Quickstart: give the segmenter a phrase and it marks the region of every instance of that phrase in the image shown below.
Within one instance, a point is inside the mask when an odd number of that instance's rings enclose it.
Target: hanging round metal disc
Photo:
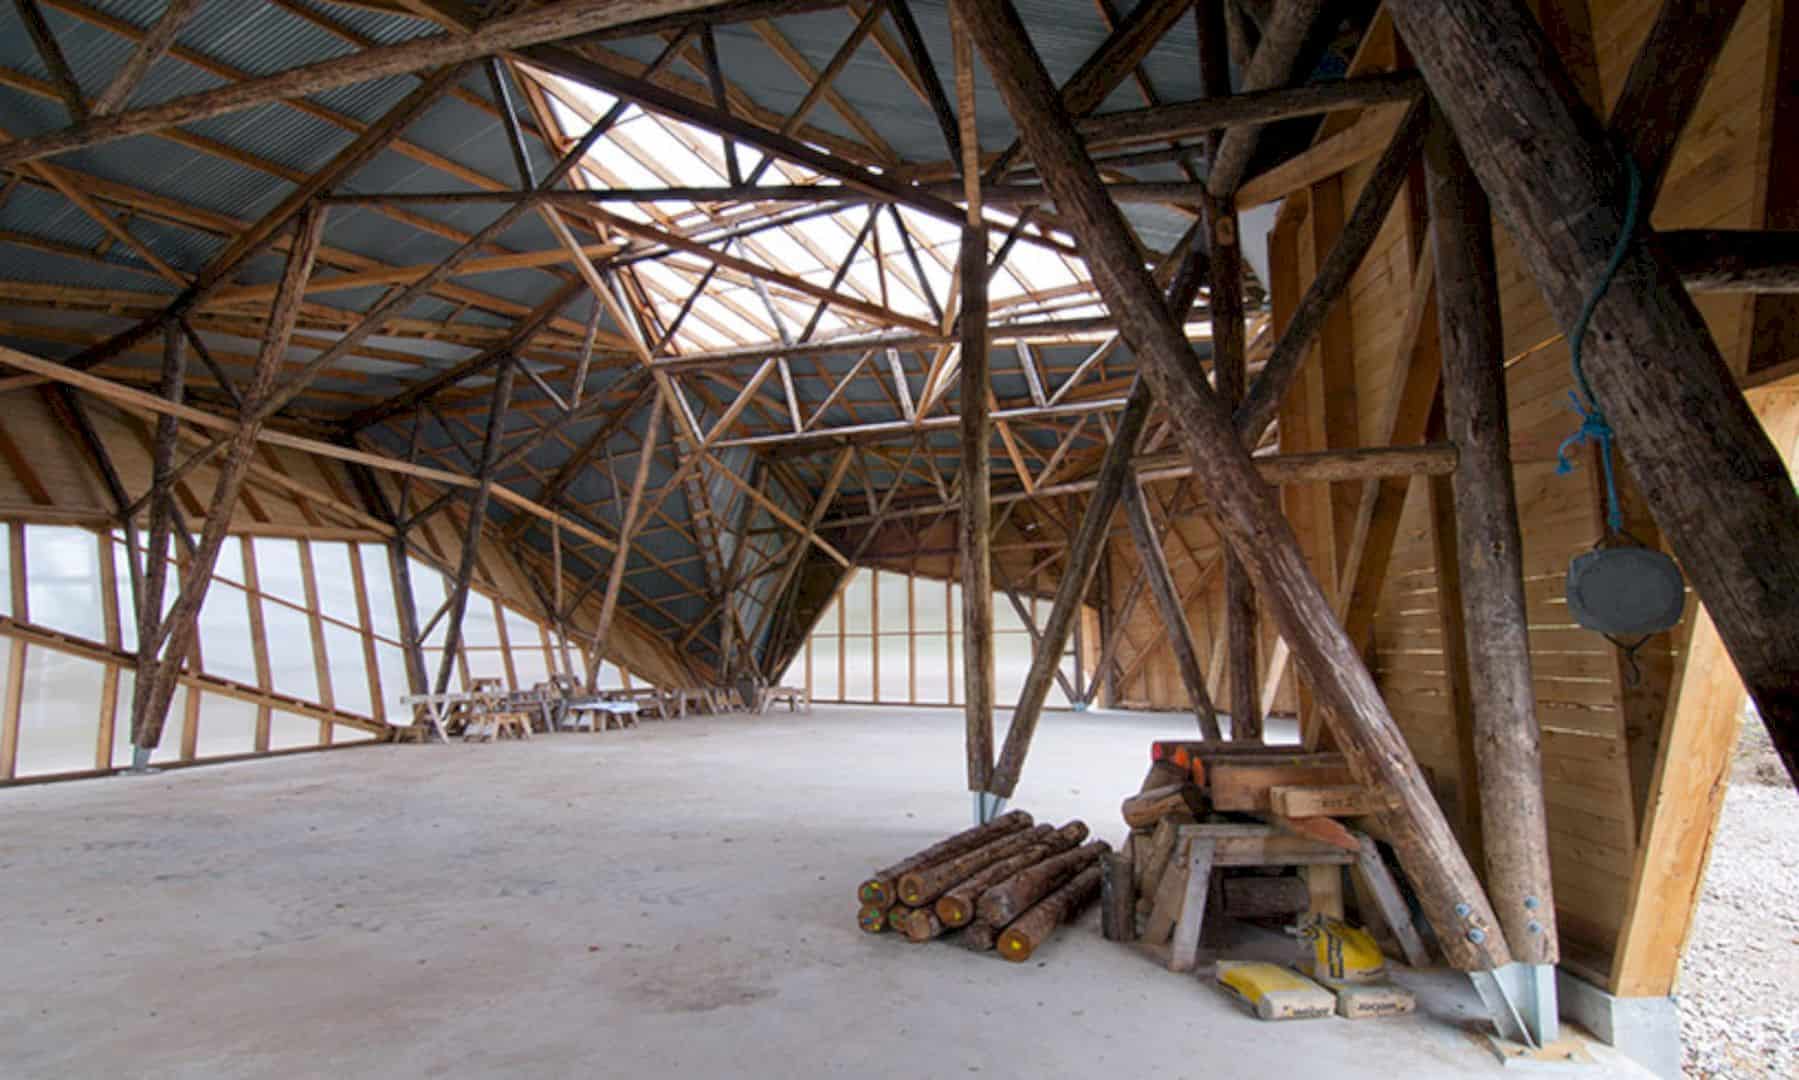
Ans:
[[[1684,605],[1684,583],[1680,570],[1669,556],[1650,548],[1626,545],[1595,549],[1576,557],[1569,566],[1566,589],[1568,605],[1579,626],[1613,636],[1638,636],[1666,631],[1679,623]]]

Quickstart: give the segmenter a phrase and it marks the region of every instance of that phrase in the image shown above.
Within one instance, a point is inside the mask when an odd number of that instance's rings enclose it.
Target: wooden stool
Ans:
[[[1246,824],[1180,825],[1175,850],[1154,890],[1153,904],[1142,940],[1156,945],[1173,932],[1167,966],[1173,971],[1192,971],[1197,965],[1212,870],[1228,867],[1303,867],[1310,885],[1314,882],[1335,886],[1313,900],[1335,905],[1341,915],[1340,867],[1352,866],[1366,888],[1373,905],[1398,942],[1409,964],[1422,967],[1429,962],[1423,944],[1399,889],[1370,837],[1355,833],[1359,849],[1354,852],[1309,837],[1297,836],[1270,825]]]

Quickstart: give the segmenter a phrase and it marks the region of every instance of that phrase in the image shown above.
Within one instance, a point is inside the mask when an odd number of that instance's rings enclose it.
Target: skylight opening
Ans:
[[[921,267],[936,306],[949,305],[961,238],[960,225],[901,206],[897,211],[913,250],[908,254],[891,209],[858,201],[828,214],[804,216],[811,207],[792,203],[703,202],[671,198],[654,202],[606,202],[605,213],[691,238],[768,271],[757,289],[742,269],[720,269],[677,327],[672,348],[683,353],[778,343],[779,335],[769,305],[778,311],[782,330],[797,336],[812,318],[819,301],[776,280],[783,277],[829,288],[859,236],[864,237],[835,291],[886,308],[900,317],[935,321],[936,315],[916,277]],[[731,180],[724,138],[633,105],[593,147],[576,178],[579,186],[617,190],[725,187]],[[1036,242],[1034,226],[1009,249],[1007,262],[992,275],[988,294],[996,312],[1008,316],[1101,312],[1081,267]],[[662,326],[673,321],[711,265],[706,256],[677,248],[634,263]],[[569,140],[580,138],[617,99],[601,91],[540,72],[551,117]],[[881,332],[890,328],[862,312],[832,304],[818,319],[813,338]],[[758,185],[841,184],[794,163],[774,158],[755,180]],[[1020,218],[1015,208],[983,208],[994,252]],[[759,151],[736,145],[738,172],[747,181],[765,160]],[[753,228],[720,248],[719,235]],[[654,242],[638,236],[629,242],[639,251]],[[757,221],[798,218],[756,229]],[[863,236],[873,213],[876,229]]]

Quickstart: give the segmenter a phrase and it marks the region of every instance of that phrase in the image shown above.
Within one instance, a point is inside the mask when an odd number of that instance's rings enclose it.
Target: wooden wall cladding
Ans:
[[[1574,626],[1562,595],[1567,563],[1604,534],[1598,459],[1586,451],[1572,476],[1555,473],[1556,449],[1578,423],[1568,405],[1568,348],[1501,224],[1496,239],[1506,347],[1514,465],[1523,533],[1527,601],[1560,927],[1570,960],[1604,978],[1626,915],[1656,741],[1677,693],[1688,622],[1647,651],[1642,682],[1630,687],[1619,653],[1601,638]],[[1448,512],[1446,487],[1433,495],[1431,478],[1410,483],[1376,610],[1371,647],[1378,679],[1433,788],[1472,851],[1479,850],[1477,794],[1456,679],[1454,574],[1445,574],[1441,530]],[[1421,200],[1405,191],[1280,413],[1283,453],[1376,441],[1391,390],[1423,226]],[[1754,228],[1764,226],[1771,155],[1773,75],[1771,49],[1778,0],[1750,0],[1682,137],[1651,221],[1659,228]],[[1274,241],[1275,280],[1270,283],[1277,325],[1304,287],[1371,168],[1365,161],[1287,200]],[[1558,35],[1558,46],[1600,110],[1609,108],[1660,5],[1652,0],[1594,1],[1590,6],[1591,35]],[[1284,488],[1283,500],[1322,581],[1333,588],[1345,558],[1344,509],[1357,484]],[[1711,295],[1697,301],[1728,361],[1739,375],[1749,370],[1754,299],[1740,295]],[[1373,36],[1357,61],[1377,71],[1392,54]],[[1545,0],[1536,7],[1567,7],[1578,0]]]

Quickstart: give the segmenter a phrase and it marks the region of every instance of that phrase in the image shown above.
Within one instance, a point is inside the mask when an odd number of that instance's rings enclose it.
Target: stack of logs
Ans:
[[[1057,927],[1075,918],[1100,892],[1100,859],[1112,849],[1103,841],[1086,842],[1088,827],[1074,820],[1058,829],[1048,824],[1035,825],[1030,814],[1014,810],[987,823],[958,833],[872,875],[858,890],[860,928],[874,934],[890,929],[919,944],[958,930],[957,940],[972,951],[995,951],[1009,961],[1022,962],[1031,957]]]
[[[1168,741],[1151,745],[1152,765],[1139,793],[1124,800],[1120,812],[1131,833],[1123,852],[1103,860],[1102,929],[1108,939],[1158,945],[1167,943],[1182,913],[1187,875],[1181,871],[1179,851],[1181,828],[1204,822],[1252,822],[1273,827],[1291,840],[1256,841],[1268,848],[1267,870],[1245,868],[1221,880],[1222,890],[1207,890],[1219,913],[1244,918],[1280,918],[1312,909],[1340,916],[1340,866],[1293,866],[1307,862],[1286,847],[1359,853],[1360,841],[1337,819],[1376,812],[1379,800],[1355,784],[1340,753],[1306,753],[1300,747],[1261,747],[1237,743]],[[1247,857],[1228,864],[1255,863]]]

